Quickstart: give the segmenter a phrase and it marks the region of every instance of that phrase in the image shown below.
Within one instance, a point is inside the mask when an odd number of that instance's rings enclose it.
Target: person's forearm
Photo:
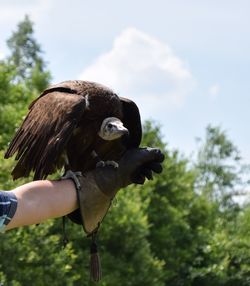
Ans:
[[[21,186],[13,190],[13,192],[16,196],[18,201],[17,209],[15,214],[13,218],[7,226],[6,230],[21,226],[33,224],[40,223],[50,218],[60,217],[65,215],[75,210],[78,206],[77,201],[77,197],[75,188],[74,184],[72,180],[66,180],[56,181],[44,180],[42,181],[35,181]]]

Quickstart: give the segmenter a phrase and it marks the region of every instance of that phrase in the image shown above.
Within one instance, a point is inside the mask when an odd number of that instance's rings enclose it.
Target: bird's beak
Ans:
[[[128,137],[129,135],[129,130],[125,127],[123,126],[119,128],[118,133],[122,136]]]

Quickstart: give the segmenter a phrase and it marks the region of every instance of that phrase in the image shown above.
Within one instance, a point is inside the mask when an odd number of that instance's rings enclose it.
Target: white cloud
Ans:
[[[191,72],[183,60],[176,56],[170,47],[166,44],[134,28],[126,28],[114,41],[112,49],[108,52],[101,55],[79,75],[80,79],[96,81],[107,85],[113,88],[120,95],[134,99],[141,108],[143,115],[147,116],[152,116],[157,112],[165,111],[168,108],[175,108],[181,106],[189,92],[191,91],[194,85],[194,81]]]
[[[216,84],[211,85],[209,89],[209,94],[212,99],[213,99],[217,98],[220,91],[220,85],[218,83],[214,83]]]

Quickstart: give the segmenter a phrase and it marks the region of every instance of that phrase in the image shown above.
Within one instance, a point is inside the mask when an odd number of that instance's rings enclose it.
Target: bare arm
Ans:
[[[17,208],[16,212],[13,218],[10,222],[6,227],[6,231],[7,230],[21,226],[34,224],[42,222],[50,218],[60,217],[65,215],[75,210],[78,206],[77,201],[77,197],[75,188],[74,183],[70,180],[52,181],[46,180],[36,181],[21,186],[13,190],[13,192],[16,196],[18,201]]]

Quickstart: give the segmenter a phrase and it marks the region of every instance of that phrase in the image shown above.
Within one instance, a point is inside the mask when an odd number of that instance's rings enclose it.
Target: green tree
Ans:
[[[2,61],[0,63],[0,87],[1,85],[0,94],[0,149],[3,149],[7,144],[11,137],[14,133],[14,131],[17,126],[15,123],[20,119],[22,115],[20,112],[23,106],[23,102],[25,99],[23,95],[23,91],[20,85],[13,85],[11,82],[13,78],[14,73],[10,66],[6,62]]]
[[[162,261],[164,261],[164,266],[163,271],[165,279],[165,285],[171,285],[175,286],[182,285],[191,285],[189,278],[191,266],[197,257],[201,244],[205,244],[205,228],[207,221],[207,202],[198,197],[194,191],[195,173],[188,168],[188,161],[183,158],[178,151],[168,151],[161,140],[160,127],[147,121],[144,127],[144,144],[148,145],[151,144],[165,149],[164,172],[147,185],[149,201],[147,213],[150,226],[149,239],[153,253]]]
[[[145,193],[149,198],[147,215],[150,224],[149,241],[153,252],[164,264],[163,270],[165,279],[165,285],[193,285],[247,285],[246,274],[249,268],[245,268],[246,262],[242,265],[242,274],[236,278],[232,278],[236,272],[231,266],[229,256],[230,246],[236,261],[247,261],[248,251],[242,260],[244,245],[248,248],[247,238],[243,245],[235,243],[242,235],[236,235],[238,217],[241,213],[240,208],[233,200],[233,196],[241,181],[242,167],[237,149],[220,128],[208,126],[207,135],[198,152],[198,158],[194,167],[176,151],[168,151],[161,140],[160,127],[147,121],[145,127],[146,133],[144,137],[144,144],[153,144],[165,149],[164,173],[145,187],[149,190]]]
[[[242,162],[238,149],[228,137],[225,131],[223,131],[218,127],[213,127],[209,125],[206,129],[206,136],[204,142],[201,142],[198,153],[196,165],[197,176],[196,179],[196,186],[198,191],[204,192],[209,196],[211,200],[218,201],[222,204],[231,203],[233,197],[244,193],[244,188],[248,183],[244,178],[244,174],[249,170],[248,166],[242,164]]]
[[[201,143],[195,168],[196,176],[195,189],[197,193],[208,201],[211,208],[209,219],[211,227],[208,236],[209,238],[202,252],[202,259],[199,264],[192,268],[191,276],[193,280],[194,285],[217,285],[221,286],[228,285],[248,285],[250,277],[248,264],[249,260],[249,237],[245,236],[241,228],[242,220],[249,211],[247,207],[241,206],[236,202],[237,195],[244,193],[245,188],[248,183],[245,177],[248,168],[242,164],[238,149],[228,137],[227,134],[218,127],[207,126],[205,141]],[[246,231],[250,229],[247,225]]]
[[[51,77],[49,72],[46,69],[46,64],[42,57],[41,49],[34,36],[33,25],[29,18],[26,16],[24,20],[19,23],[16,31],[12,35],[7,42],[10,50],[10,54],[8,58],[0,62],[0,114],[0,149],[4,149],[14,134],[15,129],[19,126],[23,117],[27,112],[29,103],[38,96],[41,91],[47,86]]]
[[[19,23],[17,29],[7,41],[8,46],[10,51],[10,55],[8,58],[9,63],[15,70],[15,75],[14,79],[18,82],[22,82],[24,81],[28,83],[28,88],[37,88],[38,91],[42,91],[47,85],[50,78],[50,74],[46,69],[46,65],[43,59],[42,55],[42,51],[40,46],[34,36],[33,24],[27,15],[24,20]]]

